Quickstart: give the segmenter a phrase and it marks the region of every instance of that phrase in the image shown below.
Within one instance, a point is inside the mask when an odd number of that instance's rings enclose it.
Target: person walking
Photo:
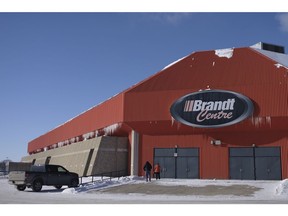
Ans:
[[[146,161],[146,162],[143,168],[145,172],[146,182],[148,182],[148,179],[151,183],[151,173],[152,165],[148,162],[150,161]]]
[[[158,162],[154,167],[154,173],[157,181],[158,178],[160,181],[160,174],[161,168]]]

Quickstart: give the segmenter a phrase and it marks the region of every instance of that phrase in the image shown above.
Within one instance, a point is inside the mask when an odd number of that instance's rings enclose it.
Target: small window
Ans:
[[[66,169],[62,167],[58,167],[58,172],[63,172],[63,173],[68,171]]]

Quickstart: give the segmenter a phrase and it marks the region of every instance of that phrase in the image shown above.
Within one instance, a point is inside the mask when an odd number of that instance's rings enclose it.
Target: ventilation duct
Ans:
[[[285,52],[285,48],[284,46],[280,46],[272,44],[265,43],[261,42],[260,42],[256,44],[251,46],[253,48],[265,50],[275,52],[284,54]]]

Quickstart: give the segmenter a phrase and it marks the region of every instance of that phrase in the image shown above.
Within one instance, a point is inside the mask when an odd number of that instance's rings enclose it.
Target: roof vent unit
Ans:
[[[260,42],[256,44],[251,46],[253,48],[265,50],[275,52],[284,54],[285,52],[285,48],[284,46],[280,46],[272,44],[265,43],[261,42]]]

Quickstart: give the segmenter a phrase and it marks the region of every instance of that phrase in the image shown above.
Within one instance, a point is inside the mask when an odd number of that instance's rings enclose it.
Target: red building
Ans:
[[[288,56],[284,54],[284,47],[261,43],[249,47],[195,52],[175,62],[154,75],[70,120],[62,125],[31,141],[28,145],[28,153],[32,155],[54,148],[62,148],[58,145],[61,141],[67,145],[75,145],[86,137],[88,139],[99,136],[113,136],[128,137],[129,142],[128,153],[129,157],[127,167],[130,175],[143,175],[143,166],[147,160],[154,164],[159,161],[161,168],[161,177],[167,178],[234,179],[283,179],[288,177],[287,167],[288,149]]]

